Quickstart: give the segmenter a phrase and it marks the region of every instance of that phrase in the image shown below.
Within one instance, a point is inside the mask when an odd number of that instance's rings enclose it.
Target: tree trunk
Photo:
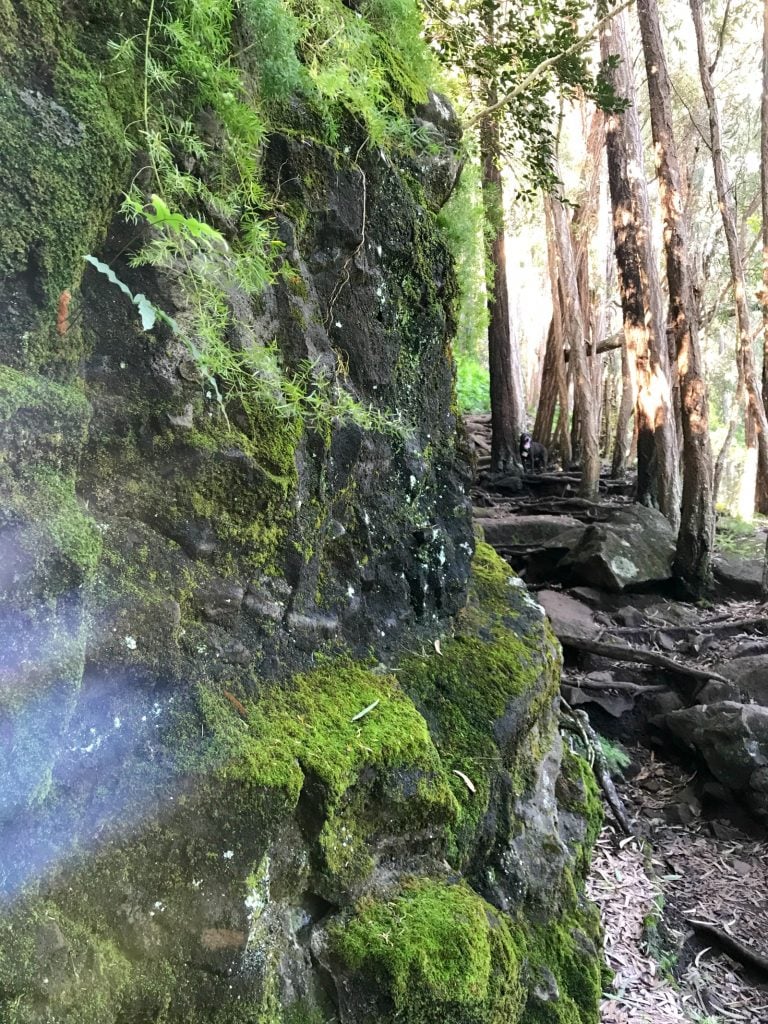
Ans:
[[[510,314],[506,267],[505,235],[503,219],[503,183],[499,164],[500,146],[498,125],[488,117],[481,128],[481,143],[483,170],[483,194],[488,221],[496,227],[491,252],[491,263],[493,270],[493,284],[488,297],[489,320],[488,335],[492,439],[491,462],[493,470],[504,470],[519,461],[518,445],[523,426],[522,408],[517,407],[514,383],[513,363],[511,351]]]
[[[761,300],[763,324],[763,341],[762,394],[764,407],[768,409],[768,0],[764,0],[763,15],[762,97],[761,102],[761,197],[762,219],[762,248],[763,252]],[[762,514],[768,514],[768,494],[764,486],[768,469],[759,461],[758,470],[758,486],[756,494],[756,509]]]
[[[550,449],[553,442],[555,415],[558,401],[557,353],[556,346],[554,316],[550,322],[547,336],[542,373],[541,387],[533,431],[533,439]]]
[[[714,537],[713,468],[708,419],[708,399],[698,335],[695,304],[689,271],[687,229],[684,219],[676,145],[672,129],[672,110],[669,79],[660,28],[656,0],[638,0],[637,5],[649,90],[651,122],[664,224],[664,236],[669,297],[669,326],[674,343],[681,399],[681,414],[683,433],[684,475],[680,526],[676,548],[675,573],[695,596],[703,593],[709,585]]]
[[[669,382],[669,363],[661,288],[651,236],[650,208],[644,171],[642,139],[636,101],[636,89],[626,39],[626,19],[623,12],[601,31],[600,40],[602,58],[619,57],[616,68],[604,67],[604,73],[618,94],[629,102],[623,113],[609,116],[607,128],[607,149],[615,250],[624,322],[624,331],[635,402],[638,459],[637,500],[642,504],[658,506],[675,528],[679,523],[679,483],[676,427]]]
[[[611,471],[612,479],[623,479],[626,475],[627,464],[632,437],[628,433],[629,424],[636,401],[633,378],[630,368],[629,354],[626,343],[622,346],[621,355],[622,383],[622,393],[617,420]]]
[[[556,242],[553,230],[547,230],[547,256],[551,290],[553,312],[547,344],[547,353],[551,353],[551,362],[553,378],[556,383],[559,417],[549,447],[558,446],[563,468],[567,467],[572,460],[572,451],[569,428],[570,420],[570,399],[564,349],[564,319],[562,298],[563,294],[558,272],[558,260]],[[544,203],[545,219],[549,217],[546,197]],[[548,370],[548,358],[545,357],[545,375]],[[544,443],[538,435],[537,440]]]
[[[752,336],[747,299],[747,288],[742,256],[739,244],[735,206],[723,149],[719,111],[710,71],[705,42],[701,0],[689,0],[696,36],[700,77],[709,115],[712,159],[717,194],[728,251],[731,279],[735,301],[738,335],[738,358],[748,406],[748,416],[752,418],[753,436],[758,446],[758,472],[756,499],[764,505],[768,505],[768,421],[761,391],[758,382],[752,348]]]
[[[598,432],[586,348],[586,338],[584,318],[580,300],[570,228],[565,209],[559,199],[549,195],[545,200],[545,207],[548,213],[557,259],[557,281],[561,286],[562,321],[569,350],[569,367],[572,373],[574,388],[574,403],[580,424],[581,458],[582,473],[579,494],[583,497],[594,500],[598,494],[600,466],[598,444]]]

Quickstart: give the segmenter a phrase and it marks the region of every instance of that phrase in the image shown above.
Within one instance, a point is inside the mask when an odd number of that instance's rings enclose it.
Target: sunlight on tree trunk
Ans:
[[[544,198],[557,260],[557,272],[556,281],[560,282],[562,293],[562,321],[569,349],[569,361],[574,387],[574,405],[580,420],[582,474],[579,495],[589,499],[597,498],[600,468],[598,445],[598,433],[587,354],[584,318],[580,300],[571,234],[565,209],[559,199],[551,195]]]
[[[635,412],[638,438],[638,461],[637,500],[643,504],[656,505],[676,528],[679,524],[679,487],[677,439],[669,382],[669,365],[661,289],[651,237],[650,208],[645,177],[642,140],[636,102],[636,89],[626,39],[626,18],[622,13],[600,33],[601,55],[604,61],[619,57],[617,68],[606,67],[605,74],[617,93],[629,102],[625,111],[608,117],[607,147],[615,248],[622,305],[630,393],[636,396]],[[621,466],[621,447],[616,448],[617,468]]]
[[[638,0],[637,7],[644,53],[650,102],[651,122],[664,225],[664,237],[669,298],[669,325],[674,341],[680,389],[683,432],[684,473],[680,526],[676,549],[675,572],[693,594],[702,594],[709,584],[714,540],[713,469],[709,432],[708,399],[698,335],[696,310],[690,274],[686,223],[684,219],[677,151],[672,128],[671,89],[662,40],[656,0]]]
[[[763,340],[762,395],[764,407],[768,408],[768,0],[764,0],[763,9],[762,84],[761,109],[761,197],[762,223],[762,286],[759,296],[762,308],[763,330]],[[758,512],[768,515],[768,468],[761,463],[756,497],[756,507]]]

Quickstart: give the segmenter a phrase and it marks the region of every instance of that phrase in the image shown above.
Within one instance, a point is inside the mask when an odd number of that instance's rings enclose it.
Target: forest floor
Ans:
[[[768,849],[765,828],[710,775],[706,767],[658,725],[667,709],[695,704],[703,686],[738,657],[765,657],[768,685],[768,607],[757,598],[766,528],[722,518],[718,526],[718,588],[710,601],[693,604],[679,600],[668,582],[644,587],[641,593],[605,594],[593,586],[576,586],[557,570],[557,543],[550,538],[558,515],[564,524],[606,522],[612,508],[626,508],[631,499],[618,487],[602,485],[598,503],[580,503],[571,475],[549,471],[524,478],[522,489],[480,474],[473,495],[476,519],[494,545],[521,574],[547,611],[565,650],[562,696],[570,707],[585,710],[601,741],[631,828],[627,834],[608,812],[588,884],[589,895],[602,909],[607,963],[615,975],[602,1007],[602,1024],[697,1024],[768,1024]],[[480,469],[487,467],[490,439],[488,417],[474,417],[468,423]],[[613,659],[600,645],[620,653]],[[529,525],[533,534],[528,544],[524,532]],[[729,936],[736,945],[727,953]]]

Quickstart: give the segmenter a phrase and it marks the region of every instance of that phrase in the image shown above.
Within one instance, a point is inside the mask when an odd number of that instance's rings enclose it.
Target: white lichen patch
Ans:
[[[610,562],[611,568],[616,575],[630,579],[636,577],[639,573],[638,567],[630,560],[622,556],[618,556]]]
[[[526,606],[537,611],[542,618],[546,616],[546,612],[542,605],[535,601],[527,589],[523,580],[518,577],[509,577],[507,581],[509,585],[518,590]]]

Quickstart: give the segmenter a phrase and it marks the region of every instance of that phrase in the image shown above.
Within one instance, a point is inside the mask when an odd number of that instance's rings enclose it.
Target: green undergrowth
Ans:
[[[764,517],[756,516],[754,521],[746,521],[737,517],[721,513],[717,515],[716,538],[716,549],[722,553],[743,558],[762,559],[765,551],[765,534],[761,526],[766,526]]]

